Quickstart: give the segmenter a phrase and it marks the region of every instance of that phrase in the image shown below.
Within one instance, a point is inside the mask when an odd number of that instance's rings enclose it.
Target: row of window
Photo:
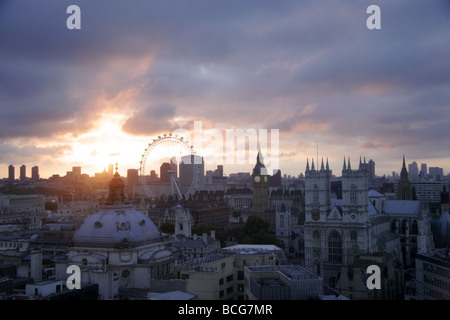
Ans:
[[[15,242],[0,242],[0,247],[9,248],[7,247],[12,248],[22,248],[23,243]]]
[[[445,277],[449,279],[450,279],[450,270],[444,268],[428,263],[424,262],[423,265],[423,271],[432,273],[439,276]]]
[[[434,277],[431,277],[427,275],[424,275],[423,279],[424,283],[428,284],[446,291],[450,292],[450,282],[446,281],[443,281]]]

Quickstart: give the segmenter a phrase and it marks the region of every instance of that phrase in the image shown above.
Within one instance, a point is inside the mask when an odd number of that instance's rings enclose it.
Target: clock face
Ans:
[[[357,220],[357,215],[354,213],[350,215],[350,220],[355,221]]]
[[[255,182],[260,182],[261,178],[259,176],[255,176],[254,179]]]
[[[320,218],[320,212],[318,210],[314,210],[313,212],[312,210],[312,218],[314,221],[318,221]]]

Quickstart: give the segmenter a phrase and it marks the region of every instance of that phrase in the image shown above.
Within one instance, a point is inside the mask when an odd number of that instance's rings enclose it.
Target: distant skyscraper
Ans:
[[[371,158],[368,163],[368,180],[371,181],[375,179],[375,163]]]
[[[417,179],[419,174],[418,170],[418,166],[416,162],[414,160],[412,163],[408,165],[409,174],[409,178],[412,179]]]
[[[155,170],[151,170],[150,173],[150,179],[153,180],[157,179],[158,177]]]
[[[15,169],[13,165],[9,165],[8,170],[8,178],[10,181],[14,181],[15,179]]]
[[[441,179],[444,176],[443,172],[443,168],[437,167],[430,167],[429,170],[429,174],[430,176],[434,176],[436,179],[437,180]]]
[[[170,182],[170,171],[172,171],[172,167],[170,163],[166,162],[164,162],[160,167],[160,181],[163,182]]]
[[[428,173],[427,170],[427,165],[426,163],[422,163],[421,166],[421,170],[420,172],[421,176],[426,177]]]
[[[20,179],[21,181],[25,181],[26,179],[26,166],[24,165],[23,164],[20,168]]]
[[[114,169],[113,164],[108,164],[108,174],[111,178],[114,174]]]
[[[195,155],[188,155],[182,157],[181,162],[179,165],[179,173],[180,185],[185,186],[192,185],[193,182],[197,186],[204,186],[204,161],[202,157]],[[194,172],[197,175],[194,178]]]
[[[74,166],[73,168],[72,166],[72,171],[74,176],[79,176],[77,177],[81,176],[81,167],[79,166]]]
[[[33,180],[38,181],[40,177],[39,176],[39,168],[38,166],[34,166],[33,168],[32,166],[32,178]]]
[[[138,173],[138,169],[128,169],[127,172],[127,181],[126,190],[127,194],[132,195],[134,190],[134,186],[138,183],[138,178],[139,174]]]

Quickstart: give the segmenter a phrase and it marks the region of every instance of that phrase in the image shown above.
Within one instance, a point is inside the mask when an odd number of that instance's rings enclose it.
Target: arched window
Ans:
[[[356,204],[357,202],[356,187],[355,185],[351,185],[350,190],[350,204]]]
[[[319,190],[317,185],[314,185],[313,192],[313,203],[319,203]]]
[[[342,241],[341,237],[337,231],[332,231],[329,236],[328,239],[328,256],[329,262],[333,262],[340,263],[342,262]]]

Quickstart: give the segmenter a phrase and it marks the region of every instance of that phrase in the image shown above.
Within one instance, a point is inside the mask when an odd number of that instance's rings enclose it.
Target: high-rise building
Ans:
[[[114,175],[114,169],[113,164],[108,164],[108,176],[111,177]]]
[[[73,176],[80,177],[81,175],[81,167],[79,166],[75,166],[73,167],[72,168]]]
[[[139,173],[138,169],[128,169],[127,172],[127,178],[126,193],[130,195],[132,195],[134,192],[134,187],[138,182]]]
[[[39,176],[39,168],[38,166],[34,166],[33,168],[32,166],[32,178],[34,181],[38,181],[40,177]]]
[[[24,165],[23,164],[20,168],[20,179],[21,181],[25,181],[26,179],[26,166]]]
[[[170,182],[170,176],[172,169],[172,167],[170,163],[168,162],[164,162],[160,167],[160,181],[166,183]]]
[[[419,175],[418,166],[416,162],[414,160],[412,163],[408,165],[409,174],[409,178],[412,179],[417,179]]]
[[[428,173],[427,170],[427,165],[426,163],[422,163],[421,166],[420,175],[424,177],[426,177]]]
[[[179,178],[181,186],[189,186],[194,185],[197,187],[204,187],[204,161],[202,157],[195,155],[188,155],[182,157],[179,166]]]
[[[437,180],[439,180],[443,178],[444,176],[443,172],[443,168],[437,167],[430,167],[429,170],[429,175],[434,177]]]
[[[8,178],[10,181],[14,181],[15,179],[15,169],[13,165],[9,165],[8,170]]]
[[[375,178],[375,163],[371,158],[368,163],[368,179],[369,181],[373,181]]]

